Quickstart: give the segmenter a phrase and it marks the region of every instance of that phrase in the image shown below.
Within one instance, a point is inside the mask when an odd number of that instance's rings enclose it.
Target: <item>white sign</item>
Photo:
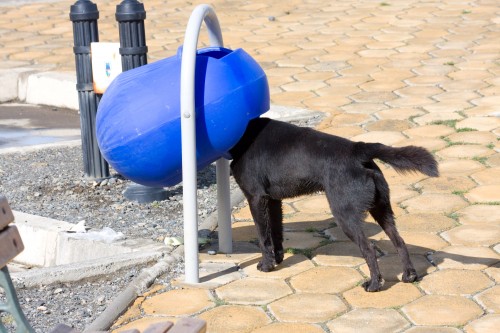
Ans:
[[[122,71],[121,55],[119,53],[120,43],[107,43],[95,42],[91,44],[91,51],[92,67],[94,90],[96,93],[103,94],[109,85]]]

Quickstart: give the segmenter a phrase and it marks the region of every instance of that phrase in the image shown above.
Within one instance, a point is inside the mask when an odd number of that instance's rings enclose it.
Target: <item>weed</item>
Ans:
[[[468,192],[469,191],[454,190],[456,191],[452,191],[452,194],[461,196]]]
[[[309,227],[305,229],[305,232],[314,233],[314,232],[318,232],[319,230],[313,227]]]
[[[476,161],[484,165],[488,165],[486,164],[487,158],[485,157],[476,157],[478,156],[474,157],[473,156],[472,160]]]
[[[465,14],[469,14],[472,12],[469,10],[464,10],[463,9],[462,14],[467,15]]]
[[[455,128],[455,124],[457,123],[457,120],[439,120],[431,122],[431,125],[444,125],[450,127]]]
[[[477,131],[476,129],[464,127],[465,128],[460,128],[456,129],[456,132],[468,132]]]
[[[485,146],[490,149],[494,149],[495,147],[496,146],[492,143],[489,144]]]
[[[460,216],[458,213],[454,212],[452,213],[446,214],[445,216],[452,219],[457,222],[458,222],[458,220]]]
[[[446,62],[442,65],[454,66],[456,64],[452,61],[448,61],[450,62]]]
[[[390,4],[386,2],[382,2],[381,1],[380,6],[390,6]]]
[[[289,248],[287,248],[286,251],[286,253],[291,254],[301,254],[305,256],[310,259],[312,259],[313,249],[308,248],[308,249]]]

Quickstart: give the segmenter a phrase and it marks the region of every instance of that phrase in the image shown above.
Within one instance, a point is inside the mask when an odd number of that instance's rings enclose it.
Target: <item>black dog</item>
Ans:
[[[332,212],[341,228],[348,237],[359,246],[361,252],[369,267],[371,279],[363,284],[366,291],[379,291],[384,282],[379,271],[374,247],[364,235],[361,224],[367,210],[383,229],[397,249],[404,266],[403,282],[414,282],[417,278],[417,274],[410,259],[406,245],[396,229],[389,197],[389,187],[379,167],[372,160],[377,158],[389,164],[401,173],[418,171],[432,177],[438,177],[437,162],[429,152],[423,148],[412,146],[393,148],[377,143],[355,142],[339,137],[281,122],[264,118],[258,118],[250,122],[243,137],[230,152],[233,158],[231,165],[232,174],[246,197],[259,234],[259,243],[263,257],[256,267],[263,272],[273,271],[274,265],[283,262],[282,199],[321,191],[325,192]]]

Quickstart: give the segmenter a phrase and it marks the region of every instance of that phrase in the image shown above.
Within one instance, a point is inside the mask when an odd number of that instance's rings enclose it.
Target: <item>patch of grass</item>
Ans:
[[[492,143],[489,144],[485,146],[490,149],[494,149],[495,147],[496,146]]]
[[[477,131],[476,129],[470,128],[464,127],[466,128],[460,128],[456,129],[456,132],[468,132]]]
[[[454,212],[452,213],[446,214],[445,216],[452,219],[457,222],[458,222],[458,220],[460,216],[458,213]]]
[[[491,201],[489,202],[482,202],[474,203],[474,205],[489,205],[500,206],[500,201]]]
[[[314,250],[309,248],[307,249],[289,248],[287,248],[285,252],[289,254],[301,254],[305,256],[310,259],[312,259],[313,252]]]
[[[485,157],[476,157],[478,156],[474,157],[473,156],[472,160],[476,161],[482,164],[487,166],[486,162],[487,160],[487,158]]]
[[[453,193],[452,194],[461,196],[468,192],[469,191],[456,190],[451,192]]]
[[[432,125],[444,125],[450,127],[455,128],[455,124],[456,124],[458,120],[439,120],[429,123]]]
[[[470,10],[464,10],[463,9],[462,14],[466,15],[472,13]]]
[[[386,2],[382,2],[381,1],[380,6],[390,6],[390,4]]]
[[[443,65],[453,66],[456,64],[452,61],[447,62],[443,63]]]
[[[315,232],[319,232],[319,230],[313,227],[309,227],[305,229],[305,232],[313,233]]]
[[[221,299],[217,298],[214,301],[215,305],[218,306],[228,305],[229,303]]]

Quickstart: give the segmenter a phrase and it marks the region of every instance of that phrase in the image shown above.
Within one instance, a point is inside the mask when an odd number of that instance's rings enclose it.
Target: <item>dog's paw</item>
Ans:
[[[416,273],[415,269],[409,269],[404,271],[402,278],[402,281],[406,283],[409,283],[417,281],[418,277],[417,273]]]
[[[380,277],[376,280],[372,279],[365,282],[362,285],[366,292],[377,292],[381,289],[385,282],[385,280]]]
[[[273,270],[274,270],[274,264],[270,262],[263,260],[261,260],[257,265],[257,269],[260,271],[265,272],[269,272]]]
[[[281,264],[279,263],[283,262],[284,258],[284,251],[282,250],[280,250],[275,253],[275,260],[276,264]]]

